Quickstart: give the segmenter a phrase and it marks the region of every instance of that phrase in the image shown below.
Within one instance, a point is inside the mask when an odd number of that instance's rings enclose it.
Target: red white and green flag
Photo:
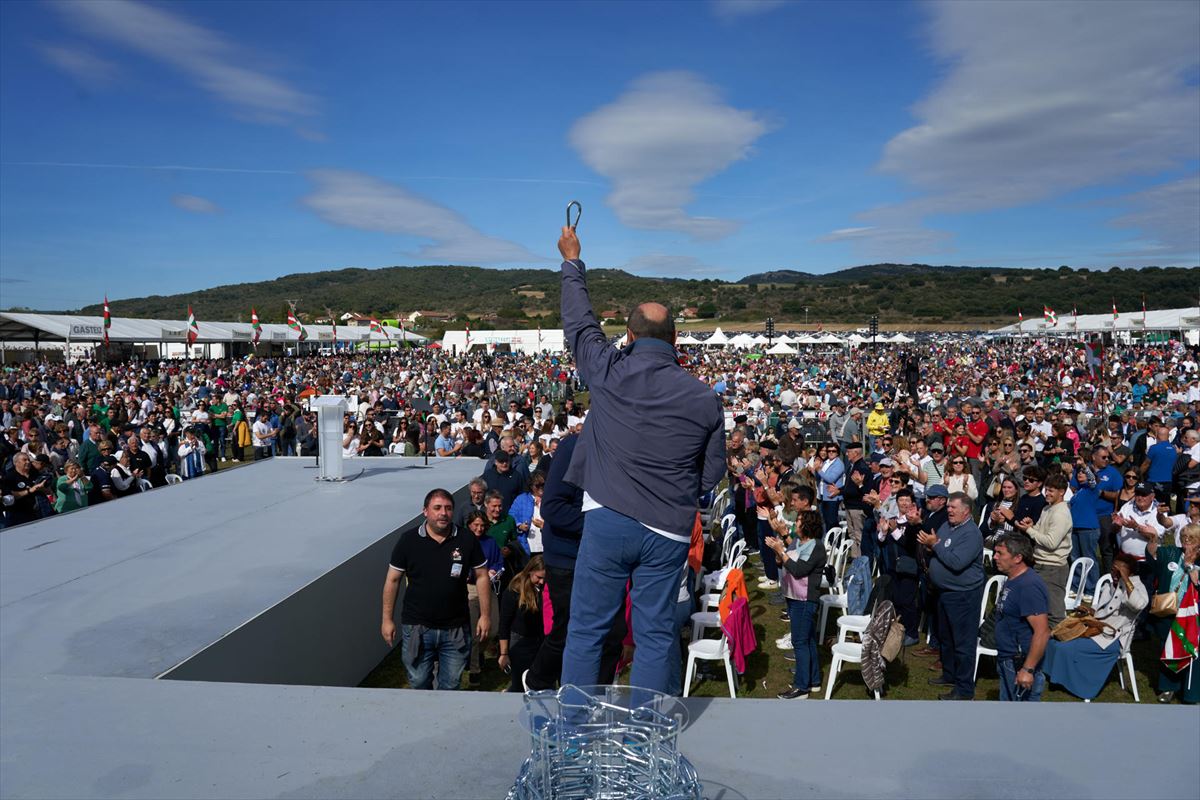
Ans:
[[[1023,314],[1021,309],[1019,307],[1018,312],[1018,321],[1019,327],[1023,326]]]
[[[1196,587],[1189,583],[1172,624],[1161,655],[1161,659],[1167,668],[1177,673],[1193,664],[1200,646],[1200,621],[1197,616],[1198,610],[1198,597]]]
[[[1143,317],[1142,321],[1143,327],[1146,327],[1147,321],[1147,309],[1145,295],[1144,293],[1142,296],[1142,309]]]
[[[1112,304],[1112,316],[1114,323],[1118,320],[1119,316],[1117,305],[1114,297]]]
[[[386,330],[377,319],[371,317],[369,329],[372,332],[377,332],[383,334],[386,340],[391,338]]]
[[[336,342],[338,337],[337,334],[337,330],[336,317],[330,312],[330,317],[332,328],[332,333],[333,341]]]
[[[251,324],[254,331],[253,344],[256,347],[260,340],[262,331],[261,324],[255,308],[252,307]]]
[[[109,305],[106,294],[105,294],[103,309],[103,328],[104,342],[106,349],[109,345],[109,330],[111,327],[111,317]]]
[[[1056,326],[1058,321],[1056,312],[1051,308],[1044,305],[1043,309],[1044,319],[1047,325],[1052,327]]]
[[[471,346],[471,336],[470,325],[468,321],[465,326],[465,350],[469,353]]]
[[[190,304],[188,305],[188,323],[187,342],[189,346],[195,343],[199,333],[198,324]]]
[[[288,311],[287,322],[288,327],[298,332],[300,341],[306,340],[308,335],[306,330],[296,317],[294,311]]]

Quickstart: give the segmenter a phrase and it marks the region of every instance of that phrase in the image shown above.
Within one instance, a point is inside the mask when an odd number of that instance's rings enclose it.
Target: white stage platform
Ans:
[[[347,484],[316,484],[311,459],[277,459],[79,513],[0,532],[0,798],[503,798],[529,748],[515,721],[521,698],[506,694],[418,692],[352,688],[387,652],[378,635],[378,602],[388,553],[397,531],[417,517],[424,492],[436,485],[458,491],[481,468],[481,462],[439,461],[424,470],[416,459],[358,459],[349,464]],[[710,798],[843,797],[982,797],[1065,798],[1196,797],[1200,779],[1200,712],[1196,708],[1116,705],[727,700],[692,699],[692,722],[680,746],[698,768]]]

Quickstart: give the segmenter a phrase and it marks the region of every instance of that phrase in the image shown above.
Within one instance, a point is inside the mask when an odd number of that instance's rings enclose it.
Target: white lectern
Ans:
[[[343,480],[344,468],[342,446],[345,414],[347,410],[347,401],[343,396],[313,396],[309,401],[310,408],[315,408],[318,413],[317,425],[318,429],[319,461],[319,480],[338,481]]]

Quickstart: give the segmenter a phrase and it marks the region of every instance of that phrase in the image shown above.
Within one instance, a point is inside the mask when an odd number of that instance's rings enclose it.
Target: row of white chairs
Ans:
[[[168,473],[165,477],[167,486],[183,484],[183,478],[175,473]],[[144,478],[139,478],[139,487],[142,492],[150,491],[155,488],[151,482]]]

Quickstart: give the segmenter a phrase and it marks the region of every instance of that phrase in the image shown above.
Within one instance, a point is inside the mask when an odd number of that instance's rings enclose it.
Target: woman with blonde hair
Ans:
[[[498,666],[511,674],[510,692],[523,692],[522,674],[531,666],[544,638],[545,633],[543,617],[543,590],[546,572],[542,556],[535,554],[511,580],[501,595],[498,642],[499,648]]]

